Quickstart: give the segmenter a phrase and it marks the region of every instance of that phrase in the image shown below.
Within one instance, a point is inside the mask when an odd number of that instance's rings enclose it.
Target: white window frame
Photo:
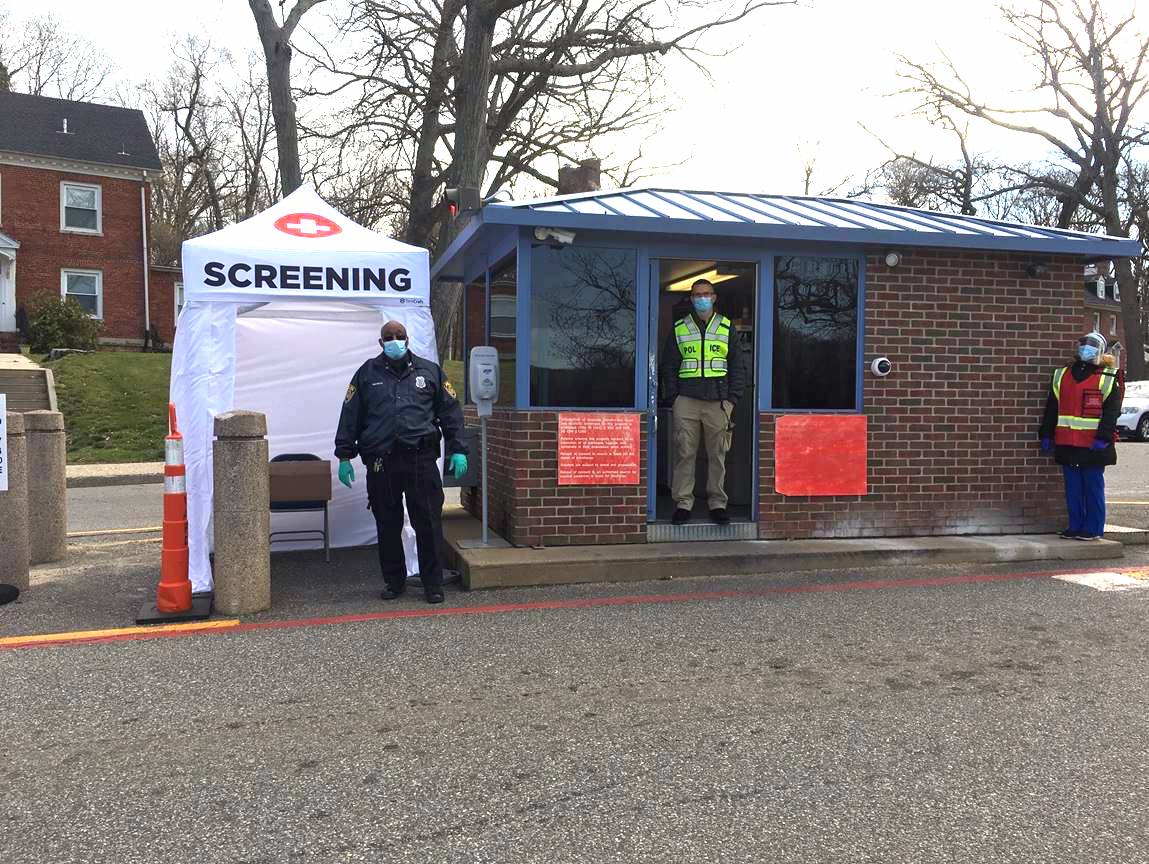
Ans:
[[[1095,311],[1093,314],[1093,325],[1092,329],[1094,332],[1101,333],[1102,331],[1101,316],[1100,312]]]
[[[60,288],[61,296],[65,300],[68,296],[68,279],[69,275],[84,276],[94,276],[96,280],[96,304],[97,314],[90,316],[97,320],[103,320],[103,276],[102,271],[76,268],[61,268]]]
[[[72,233],[90,235],[103,235],[102,202],[102,189],[101,185],[69,181],[60,181],[60,229],[62,233]],[[96,194],[96,229],[72,227],[66,224],[66,195],[68,188],[94,190]]]
[[[1112,313],[1109,317],[1109,337],[1112,339],[1117,337],[1117,320],[1118,316]]]
[[[178,327],[178,320],[181,310],[182,312],[181,295],[184,285],[181,279],[173,282],[173,298],[174,318],[173,325]]]

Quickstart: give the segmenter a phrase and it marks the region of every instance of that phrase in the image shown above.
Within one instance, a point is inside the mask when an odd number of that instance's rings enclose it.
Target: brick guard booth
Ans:
[[[472,345],[494,344],[501,356],[500,401],[490,422],[490,528],[516,546],[614,544],[685,540],[851,538],[939,535],[1047,533],[1064,527],[1060,472],[1037,448],[1036,432],[1052,369],[1067,362],[1082,330],[1081,295],[1085,267],[1141,254],[1138,241],[837,199],[651,189],[602,192],[488,205],[470,216],[432,271],[432,280],[463,282],[465,324],[452,351],[461,360]],[[692,281],[709,278],[748,358],[746,396],[737,407],[726,478],[733,524],[722,529],[706,521],[704,457],[700,456],[694,520],[685,526],[671,526],[669,489],[671,411],[658,401],[658,359],[674,319],[685,313]],[[870,368],[876,358],[888,357],[892,370],[883,378]],[[570,419],[589,414],[605,417],[596,430]],[[478,490],[466,490],[463,504],[478,517]]]

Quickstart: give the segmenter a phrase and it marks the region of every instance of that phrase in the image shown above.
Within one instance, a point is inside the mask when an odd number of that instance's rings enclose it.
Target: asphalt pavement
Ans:
[[[1149,590],[1106,594],[1030,572],[999,567],[982,573],[937,567],[779,577],[678,580],[641,586],[591,586],[449,595],[445,609],[407,599],[390,608],[412,617],[302,622],[218,634],[0,651],[6,705],[0,719],[5,758],[0,764],[0,846],[5,864],[68,862],[748,862],[1149,862],[1149,653],[1143,637]],[[335,611],[307,599],[365,590],[354,576],[368,561],[350,555],[333,568],[325,587],[315,571],[280,574],[298,613]]]
[[[929,566],[698,579],[672,578],[655,583],[448,593],[445,606],[428,607],[415,592],[393,605],[381,602],[373,549],[336,550],[329,566],[314,551],[273,555],[275,609],[211,634],[112,637],[111,641],[1,650],[0,860],[4,864],[374,862],[955,862],[1149,862],[1149,649],[1144,638],[1149,588],[1108,593],[1052,578],[1064,565]],[[0,611],[0,636],[130,624],[126,612],[154,593],[159,547],[154,535],[73,538],[68,564],[37,568],[32,592]],[[1149,445],[1121,444],[1118,467],[1108,472],[1111,500],[1149,500]],[[91,489],[68,490],[72,507],[145,520],[154,487],[85,500]],[[1110,565],[1149,575],[1149,549],[1140,546]]]

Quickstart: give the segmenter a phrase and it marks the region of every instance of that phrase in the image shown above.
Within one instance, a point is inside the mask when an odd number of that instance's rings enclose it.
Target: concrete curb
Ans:
[[[833,569],[964,563],[995,563],[1028,561],[1081,562],[1119,558],[1125,554],[1122,543],[1106,540],[1089,543],[1062,539],[1054,535],[992,535],[826,540],[662,543],[603,546],[491,549],[460,549],[457,541],[479,535],[477,520],[456,518],[444,521],[447,565],[459,571],[466,587],[474,589],[602,582],[656,581],[678,574],[694,576],[742,575]]]
[[[150,463],[97,464],[85,465],[68,465],[66,469],[67,488],[111,486],[163,483],[163,462]]]

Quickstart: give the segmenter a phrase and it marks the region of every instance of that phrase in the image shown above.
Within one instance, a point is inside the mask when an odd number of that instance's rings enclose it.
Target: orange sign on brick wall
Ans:
[[[785,496],[862,496],[867,494],[867,418],[863,415],[811,415],[783,415],[775,422],[775,490]]]
[[[595,413],[560,413],[558,437],[558,486],[581,485],[637,485],[640,480],[640,416],[635,414]]]

